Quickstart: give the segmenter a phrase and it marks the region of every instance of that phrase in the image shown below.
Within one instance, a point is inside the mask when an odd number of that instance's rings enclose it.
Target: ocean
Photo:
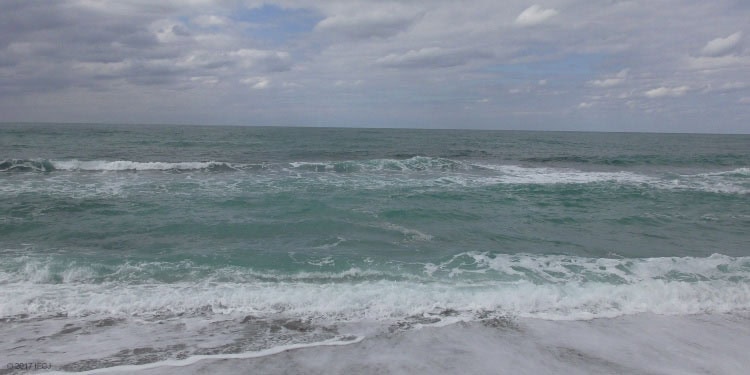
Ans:
[[[60,124],[1,124],[0,137],[0,373],[48,372],[129,373],[459,373],[743,373],[750,365],[745,349],[750,345],[750,135],[724,135],[443,130]]]

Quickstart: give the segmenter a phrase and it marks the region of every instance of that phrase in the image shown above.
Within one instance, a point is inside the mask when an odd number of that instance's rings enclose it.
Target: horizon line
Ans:
[[[745,133],[729,132],[723,133],[701,132],[693,132],[677,131],[673,132],[663,131],[647,131],[609,130],[581,130],[559,129],[524,129],[510,128],[500,129],[478,128],[443,128],[417,127],[411,126],[401,127],[383,126],[385,127],[369,126],[362,127],[354,126],[320,125],[286,125],[218,124],[184,123],[159,123],[155,122],[133,123],[109,122],[79,122],[65,121],[61,122],[39,121],[0,121],[0,126],[7,125],[83,125],[106,126],[176,126],[199,127],[236,127],[259,128],[307,128],[330,129],[360,129],[365,130],[369,129],[390,130],[424,130],[447,131],[505,131],[528,132],[552,132],[575,133],[599,133],[622,134],[670,134],[677,135],[681,134],[686,135],[750,135],[750,130]]]

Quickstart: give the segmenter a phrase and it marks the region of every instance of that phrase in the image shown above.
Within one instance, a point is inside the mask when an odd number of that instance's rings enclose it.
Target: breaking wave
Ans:
[[[395,279],[391,277],[398,270],[352,269],[339,272],[298,272],[256,271],[248,268],[226,267],[211,269],[189,263],[148,263],[113,266],[64,264],[28,259],[18,260],[15,269],[5,269],[0,276],[0,297],[16,303],[2,305],[2,316],[60,314],[83,316],[93,314],[155,316],[212,312],[216,314],[252,314],[258,316],[286,315],[299,318],[344,321],[389,320],[433,312],[436,308],[454,310],[470,319],[484,311],[495,311],[515,316],[559,320],[612,317],[646,312],[677,315],[712,312],[727,312],[750,309],[750,258],[715,255],[704,258],[685,257],[628,259],[570,257],[553,255],[495,255],[468,251],[436,264],[426,263],[411,276]],[[171,282],[154,280],[155,271],[173,274]]]
[[[710,171],[694,174],[656,173],[646,173],[627,170],[615,171],[591,171],[558,167],[535,167],[499,164],[480,163],[422,156],[416,156],[406,159],[377,159],[353,161],[334,161],[318,162],[300,161],[281,163],[234,163],[214,161],[187,162],[155,162],[117,161],[41,160],[10,159],[0,162],[0,172],[44,172],[65,171],[71,174],[80,171],[97,172],[118,172],[122,171],[139,172],[157,171],[240,172],[230,174],[241,179],[253,179],[264,173],[264,178],[308,177],[336,185],[345,182],[358,185],[388,186],[394,184],[429,184],[447,186],[452,185],[473,187],[503,184],[537,185],[611,183],[634,186],[647,186],[659,189],[704,191],[713,193],[746,194],[750,191],[750,168],[744,167],[728,170]],[[318,179],[325,175],[325,180]]]
[[[93,160],[93,161],[32,159],[28,160],[22,159],[8,159],[0,163],[0,172],[51,172],[56,170],[65,171],[147,171],[162,170],[166,171],[175,170],[234,170],[239,168],[230,163],[210,161],[206,162],[141,162],[121,160],[113,161]]]

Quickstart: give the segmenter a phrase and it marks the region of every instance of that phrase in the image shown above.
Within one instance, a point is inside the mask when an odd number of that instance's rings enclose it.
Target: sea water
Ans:
[[[141,370],[186,365],[207,358],[255,358],[296,348],[327,347],[336,363],[368,345],[386,354],[394,346],[418,363],[429,340],[465,347],[454,363],[478,363],[480,373],[498,358],[479,363],[473,356],[495,344],[499,356],[519,352],[546,359],[544,371],[568,372],[576,368],[599,372],[683,371],[733,373],[749,362],[733,352],[750,341],[750,135],[715,135],[436,130],[33,124],[2,124],[0,128],[0,354],[3,367],[19,363],[47,364],[55,371]],[[624,326],[680,334],[661,343],[672,367],[646,368],[623,347],[643,345]],[[681,357],[702,358],[690,350],[703,343],[714,352],[694,364]],[[410,369],[451,372],[451,367],[416,367]],[[489,344],[473,349],[465,345],[484,338]],[[611,354],[603,363],[597,350]]]

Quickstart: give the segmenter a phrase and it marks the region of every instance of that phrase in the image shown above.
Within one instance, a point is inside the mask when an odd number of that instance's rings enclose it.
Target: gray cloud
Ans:
[[[702,50],[703,55],[713,57],[717,57],[726,55],[736,50],[740,43],[742,38],[742,32],[736,32],[724,38],[717,38],[710,41],[706,44]]]
[[[280,72],[288,70],[292,64],[287,52],[259,50],[244,48],[245,42],[239,37],[231,35],[226,46],[191,31],[180,19],[180,8],[165,4],[139,7],[132,4],[105,4],[100,8],[89,2],[5,2],[0,6],[3,24],[5,47],[0,50],[0,65],[7,74],[0,76],[0,87],[6,88],[2,94],[32,93],[62,90],[71,87],[87,87],[98,90],[114,87],[114,80],[140,86],[180,88],[197,76],[225,76],[234,79],[232,70],[247,72]]]
[[[383,66],[393,68],[407,68],[414,69],[430,67],[435,68],[452,67],[466,64],[471,60],[491,57],[491,55],[485,52],[470,50],[447,50],[437,47],[429,47],[416,50],[411,50],[401,54],[390,54],[381,58],[377,59],[377,63]]]
[[[341,8],[337,7],[331,9],[332,14],[320,21],[315,27],[317,31],[352,39],[386,38],[404,31],[414,23],[421,14],[413,8],[405,5],[392,3],[381,6],[374,6],[362,3],[354,7]]]
[[[605,88],[609,88],[613,87],[618,86],[624,83],[627,78],[628,73],[629,69],[624,69],[619,72],[613,75],[600,79],[589,81],[590,84],[596,87]]]
[[[524,127],[534,124],[551,129],[575,129],[700,131],[706,120],[719,125],[712,130],[750,132],[750,109],[746,104],[750,89],[747,73],[750,55],[743,47],[750,9],[732,0],[701,1],[667,0],[654,3],[644,0],[594,2],[583,0],[553,0],[535,5],[523,0],[426,1],[300,0],[246,1],[201,0],[179,1],[7,0],[0,2],[0,121],[73,121],[192,122],[196,117],[212,123],[240,123],[306,125],[308,120],[321,125],[418,126]],[[174,110],[159,113],[162,101]],[[287,12],[295,17],[274,17]],[[310,23],[283,21],[305,19]]]

